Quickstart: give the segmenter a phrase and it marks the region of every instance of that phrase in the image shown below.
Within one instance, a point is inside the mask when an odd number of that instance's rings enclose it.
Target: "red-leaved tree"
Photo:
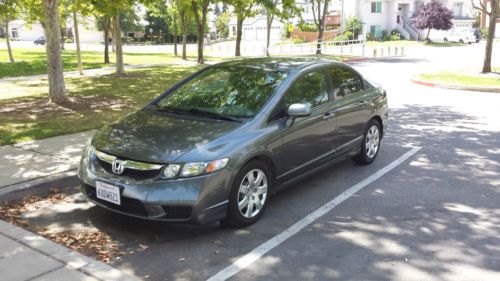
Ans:
[[[433,1],[420,5],[416,12],[415,23],[416,27],[422,30],[428,29],[426,40],[429,40],[429,36],[431,29],[442,30],[447,30],[451,29],[453,25],[452,21],[453,15],[453,11],[444,6],[444,5],[436,0],[431,0]]]

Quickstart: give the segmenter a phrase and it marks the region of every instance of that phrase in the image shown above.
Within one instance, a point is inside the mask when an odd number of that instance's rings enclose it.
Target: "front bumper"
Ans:
[[[174,222],[182,222],[198,224],[209,224],[222,219],[226,216],[230,188],[232,181],[231,172],[225,169],[212,174],[195,177],[169,180],[137,180],[112,174],[101,168],[98,164],[82,159],[79,171],[79,177],[82,183],[81,190],[88,200],[104,208],[127,215],[144,219]],[[95,190],[96,181],[100,181],[120,187],[121,199],[121,206],[97,198]]]

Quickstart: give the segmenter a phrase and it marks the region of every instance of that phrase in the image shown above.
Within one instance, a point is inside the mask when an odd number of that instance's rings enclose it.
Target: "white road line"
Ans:
[[[359,191],[381,177],[401,164],[420,150],[422,147],[415,147],[397,159],[360,182],[352,186],[336,197],[324,205],[308,215],[287,229],[260,245],[250,252],[240,258],[208,279],[207,281],[219,281],[226,280],[252,264],[268,252],[282,243],[300,231]]]

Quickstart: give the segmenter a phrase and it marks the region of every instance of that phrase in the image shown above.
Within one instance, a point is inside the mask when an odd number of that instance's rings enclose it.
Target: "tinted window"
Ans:
[[[346,68],[340,67],[333,67],[329,68],[328,72],[331,79],[332,80],[333,92],[336,98],[343,98],[360,91],[362,88],[362,84],[360,79],[358,75],[354,72]]]
[[[323,69],[308,73],[304,75],[294,82],[294,84],[290,87],[285,96],[285,105],[288,106],[295,103],[310,103],[313,107],[324,103],[328,101],[328,90]]]
[[[214,67],[206,70],[170,93],[157,102],[157,106],[162,107],[184,109],[197,108],[224,114],[236,117],[253,117],[261,108],[274,92],[276,88],[286,77],[286,73],[273,70],[261,69],[246,67]]]

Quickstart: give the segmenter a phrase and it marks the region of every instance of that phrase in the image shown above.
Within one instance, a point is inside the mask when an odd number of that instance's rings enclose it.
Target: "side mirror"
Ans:
[[[309,103],[297,103],[290,105],[288,109],[288,116],[293,118],[302,117],[306,117],[311,115],[311,104]]]

